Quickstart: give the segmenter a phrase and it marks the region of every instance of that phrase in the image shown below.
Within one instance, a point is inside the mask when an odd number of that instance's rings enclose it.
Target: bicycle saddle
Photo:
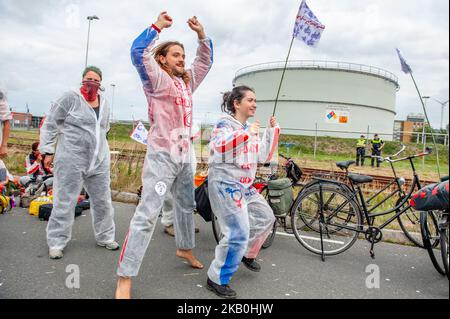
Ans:
[[[336,166],[343,170],[348,169],[349,166],[356,163],[354,160],[349,160],[351,161],[340,162],[336,162]]]
[[[373,180],[374,179],[370,176],[366,175],[354,174],[350,173],[349,172],[348,177],[352,182],[359,184],[372,182]]]

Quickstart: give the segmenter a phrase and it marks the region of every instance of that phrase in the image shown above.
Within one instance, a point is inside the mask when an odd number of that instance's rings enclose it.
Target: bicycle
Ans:
[[[397,221],[405,236],[415,245],[419,247],[424,248],[423,242],[422,242],[410,233],[420,233],[421,231],[420,214],[410,207],[402,207],[397,208],[396,213],[403,211],[403,213],[398,215]],[[396,206],[405,201],[408,194],[404,191],[402,186],[405,184],[405,178],[398,178],[393,162],[389,160],[400,155],[406,148],[406,146],[402,144],[401,150],[395,154],[388,157],[386,159],[390,164],[394,176],[390,182],[383,188],[370,197],[365,203],[368,208],[370,206],[372,201],[385,191],[395,185],[397,188],[396,192],[391,193],[389,197],[387,197],[385,201],[379,202],[377,206],[372,206],[369,211],[369,214],[386,202],[390,198],[398,194],[399,196],[396,202]],[[344,181],[351,187],[351,182],[348,177],[349,173],[348,169],[352,165],[356,163],[353,159],[349,161],[336,163],[337,167],[345,171],[343,178],[338,177],[335,179]],[[410,163],[413,171],[413,181],[419,189],[421,187],[420,183],[420,179],[415,169],[413,162]],[[364,157],[369,158],[375,158],[381,161],[386,160],[379,156],[370,156],[370,155]],[[414,187],[414,183],[413,185],[412,190]]]
[[[304,185],[298,182],[302,175],[302,171],[300,167],[290,158],[282,154],[278,154],[287,161],[283,166],[283,170],[285,171],[287,178],[291,179],[292,184],[291,187],[303,187]],[[280,178],[276,172],[271,172],[266,179],[259,177],[255,178],[255,180],[252,185],[270,204],[269,199],[269,189],[268,184],[270,180],[274,180]],[[278,226],[279,225],[283,226],[284,230],[288,233],[288,224],[286,221],[286,217],[289,215],[287,210],[286,214],[280,215],[275,215],[276,219],[269,235],[261,247],[265,249],[271,246],[275,237]],[[222,237],[219,224],[216,216],[212,216],[212,227],[214,236],[217,243],[219,243]]]
[[[438,273],[448,278],[449,270],[449,252],[448,248],[449,234],[449,217],[448,200],[446,207],[443,207],[442,202],[433,201],[419,205],[420,211],[421,232],[425,248],[429,256],[434,267]],[[429,188],[429,190],[434,187],[439,188],[435,184],[431,184],[423,189]],[[448,196],[448,182],[447,185],[447,192],[444,196]],[[442,182],[448,180],[448,176],[446,179],[441,179]],[[419,197],[419,191],[415,198]],[[424,195],[420,200],[426,198]],[[437,193],[432,193],[434,197]],[[428,211],[425,209],[431,209]]]
[[[382,229],[411,209],[408,200],[415,189],[421,189],[420,180],[416,171],[413,160],[430,154],[432,150],[428,148],[422,153],[398,159],[393,159],[401,154],[407,148],[402,144],[402,149],[394,155],[384,158],[375,156],[381,160],[390,163],[394,174],[394,180],[366,201],[360,185],[372,182],[373,178],[371,176],[349,173],[348,168],[353,161],[336,163],[338,167],[347,171],[344,181],[313,177],[313,182],[302,190],[296,199],[290,212],[293,232],[295,236],[302,246],[311,252],[321,255],[321,259],[325,262],[325,256],[337,255],[349,249],[355,242],[360,234],[364,234],[365,239],[371,243],[370,252],[371,257],[375,259],[374,245],[382,240]],[[404,180],[397,177],[395,170],[394,163],[407,160],[410,162],[413,173],[413,182],[408,192],[403,191]],[[373,211],[397,194],[400,195],[394,207],[382,212]],[[392,185],[396,185],[396,189],[378,203],[371,206],[372,201]],[[388,220],[378,227],[373,225],[377,216],[383,216],[394,213]],[[401,228],[408,238],[413,237],[405,226]]]

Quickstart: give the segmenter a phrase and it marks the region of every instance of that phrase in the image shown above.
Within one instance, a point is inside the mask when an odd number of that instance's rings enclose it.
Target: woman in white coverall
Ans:
[[[70,240],[74,221],[74,213],[78,197],[84,185],[90,197],[93,227],[97,244],[110,250],[117,250],[119,246],[115,239],[114,213],[111,200],[110,179],[110,153],[106,135],[109,130],[109,122],[110,108],[105,98],[99,91],[102,78],[102,72],[97,67],[87,67],[83,73],[82,87],[78,90],[65,93],[60,99],[53,104],[41,128],[39,150],[42,154],[46,154],[44,162],[44,167],[49,167],[53,163],[54,182],[53,187],[53,209],[47,227],[47,241],[49,248],[49,255],[51,259],[58,259],[63,257],[63,251]]]
[[[251,88],[244,86],[234,87],[231,92],[225,93],[223,99],[222,110],[229,114],[221,118],[214,127],[210,143],[209,173],[208,177],[209,195],[212,209],[217,217],[223,237],[217,246],[215,252],[215,258],[212,262],[208,271],[207,288],[221,297],[228,298],[235,298],[237,293],[228,286],[233,275],[237,270],[241,262],[249,269],[256,272],[260,272],[261,266],[255,260],[274,223],[275,219],[272,209],[252,185],[254,180],[258,163],[268,163],[273,162],[276,156],[279,133],[279,128],[274,117],[270,119],[269,127],[265,131],[261,140],[259,136],[260,122],[256,121],[251,125],[246,121],[255,115],[257,106],[255,93]]]

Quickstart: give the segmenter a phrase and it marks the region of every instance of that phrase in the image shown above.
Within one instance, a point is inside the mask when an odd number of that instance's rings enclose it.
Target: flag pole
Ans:
[[[431,127],[431,123],[429,120],[424,102],[423,101],[422,96],[420,92],[416,82],[413,75],[412,71],[408,72],[410,73],[412,79],[418,94],[424,111],[425,119],[426,117],[426,122],[429,123],[431,130],[430,130],[434,146],[436,151],[436,155],[437,161],[436,161],[438,173],[439,178],[441,178],[440,168],[439,157],[439,153],[435,139],[433,132],[433,130]],[[425,144],[426,138],[426,134],[424,140],[424,146]],[[424,128],[426,124],[427,123],[424,123]]]
[[[288,53],[285,63],[280,82],[278,89],[277,96],[276,96],[274,108],[272,117],[273,116],[275,116],[279,96],[284,78],[287,67],[288,62],[291,51],[295,37],[292,37],[292,38]]]

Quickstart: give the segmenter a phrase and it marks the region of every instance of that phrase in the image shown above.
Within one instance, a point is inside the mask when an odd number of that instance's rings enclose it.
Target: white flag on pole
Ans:
[[[303,0],[300,6],[298,14],[296,20],[293,33],[293,37],[298,39],[304,42],[309,46],[316,47],[321,37],[321,35],[325,27],[318,19],[310,9],[304,0]]]
[[[147,141],[148,133],[147,129],[145,127],[142,122],[139,122],[138,124],[133,131],[130,136],[131,138],[132,139],[142,144],[147,145]]]

